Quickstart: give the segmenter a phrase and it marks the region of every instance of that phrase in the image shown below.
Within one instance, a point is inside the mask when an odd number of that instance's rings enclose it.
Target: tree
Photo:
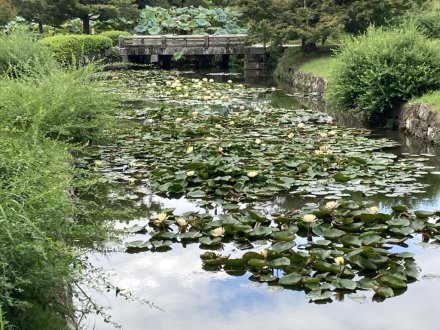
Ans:
[[[10,0],[17,9],[19,15],[26,19],[26,20],[36,22],[38,25],[40,33],[43,33],[43,24],[59,25],[68,18],[68,13],[65,9],[70,0]]]
[[[267,36],[268,31],[262,31],[260,22],[265,20],[271,23],[272,43],[278,43],[290,40],[300,39],[303,49],[308,50],[313,49],[318,41],[324,42],[329,36],[345,31],[352,32],[364,32],[371,23],[378,26],[386,24],[392,17],[403,13],[414,6],[427,1],[425,0],[373,0],[369,1],[361,0],[238,0],[245,17],[250,21],[250,34],[258,37],[263,35]]]
[[[0,0],[0,26],[4,25],[10,21],[14,18],[16,14],[16,10],[9,0]]]
[[[95,17],[99,20],[107,20],[112,18],[121,17],[129,19],[134,18],[137,13],[137,6],[133,0],[68,0],[70,4],[67,10],[70,11],[71,16],[80,18],[83,23],[83,33],[90,34],[90,19]]]

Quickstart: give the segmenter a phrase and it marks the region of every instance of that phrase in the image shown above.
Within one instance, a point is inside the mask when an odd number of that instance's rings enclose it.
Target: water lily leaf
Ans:
[[[399,212],[399,213],[403,212],[407,212],[409,210],[408,206],[404,205],[395,205],[391,207],[394,212]]]
[[[420,218],[428,218],[434,215],[434,213],[432,212],[427,211],[423,211],[419,210],[420,211],[415,211],[415,215]]]
[[[280,258],[279,258],[269,261],[269,265],[275,268],[283,268],[289,266],[290,266],[290,261],[288,258],[284,257]]]
[[[345,245],[343,246],[356,247],[360,247],[362,244],[362,242],[358,236],[350,235],[345,235],[341,237],[340,236],[340,241]]]
[[[294,273],[290,273],[292,274],[288,274],[279,279],[278,283],[279,285],[288,286],[292,286],[296,285],[300,283],[302,279],[302,276],[298,274]]]
[[[221,238],[219,237],[212,238],[208,237],[202,237],[200,238],[199,239],[199,243],[203,245],[210,246],[216,246],[221,244]]]
[[[248,265],[255,268],[262,268],[266,266],[267,266],[267,264],[266,260],[258,259],[252,259],[248,260]]]
[[[165,249],[170,247],[172,243],[172,241],[168,240],[152,240],[154,241],[150,241],[150,242],[155,249]]]
[[[336,182],[344,183],[350,181],[351,179],[351,178],[346,176],[340,172],[339,172],[335,174],[334,173],[333,178],[334,178]]]
[[[326,230],[323,234],[323,236],[327,239],[335,239],[339,238],[345,234],[345,232],[341,230],[334,228],[333,228]]]
[[[278,242],[276,243],[270,247],[271,249],[272,250],[276,252],[281,253],[286,251],[289,250],[295,246],[295,243],[293,242]]]
[[[333,297],[333,293],[330,291],[315,290],[310,292],[309,292],[307,296],[312,302],[325,300],[329,299]]]
[[[391,274],[384,274],[386,275],[382,275],[379,279],[380,282],[393,289],[407,288],[407,283],[403,280]]]
[[[194,240],[199,238],[203,236],[202,235],[200,232],[191,231],[187,231],[189,232],[181,233],[180,232],[179,236],[181,240]]]
[[[331,282],[331,283],[336,289],[340,289],[355,290],[357,286],[357,284],[355,281],[348,279],[338,279]]]
[[[263,237],[268,236],[272,233],[272,229],[269,227],[263,226],[259,226],[257,227],[249,233],[249,235],[255,237],[259,238]]]
[[[198,190],[194,191],[192,191],[187,193],[187,196],[191,198],[202,198],[206,196],[206,193],[202,191]]]
[[[394,292],[393,289],[387,286],[382,285],[380,286],[373,286],[373,291],[374,289],[375,293],[381,297],[386,298],[392,297],[394,296]]]
[[[151,248],[151,245],[149,241],[139,240],[135,240],[137,241],[133,241],[124,243],[124,244],[127,249],[140,249]]]

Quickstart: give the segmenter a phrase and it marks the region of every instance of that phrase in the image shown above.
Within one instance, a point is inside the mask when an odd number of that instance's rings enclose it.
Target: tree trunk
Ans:
[[[43,34],[44,33],[44,29],[43,24],[41,21],[38,21],[38,29],[40,34]]]
[[[85,15],[82,17],[83,29],[83,34],[90,34],[90,19],[89,15]]]

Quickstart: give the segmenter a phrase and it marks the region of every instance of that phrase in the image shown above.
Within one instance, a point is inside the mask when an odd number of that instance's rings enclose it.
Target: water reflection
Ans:
[[[117,286],[130,290],[138,296],[154,302],[162,311],[134,302],[128,302],[111,294],[92,294],[98,303],[112,307],[111,313],[113,320],[123,325],[127,330],[148,329],[170,329],[178,327],[195,330],[202,329],[259,329],[269,327],[273,329],[326,329],[330,330],[411,329],[419,328],[425,330],[436,329],[437,297],[440,293],[440,249],[436,246],[422,244],[418,236],[408,250],[416,254],[416,261],[421,269],[421,280],[408,286],[408,290],[403,294],[379,304],[373,302],[371,292],[359,291],[355,294],[335,297],[333,304],[321,305],[308,303],[304,293],[249,281],[249,275],[234,277],[222,271],[210,272],[203,270],[200,254],[199,244],[180,245],[174,244],[173,249],[165,253],[143,252],[129,255],[120,251],[103,254],[97,253],[91,256],[95,266],[113,270],[113,283]],[[440,176],[430,174],[419,178],[419,182],[429,184],[425,192],[411,198],[391,198],[379,195],[370,197],[354,194],[353,199],[374,201],[384,209],[389,209],[392,204],[406,204],[413,209],[435,210],[440,208]],[[175,208],[175,215],[191,211],[203,212],[213,212],[184,197],[169,199],[147,194],[142,200],[142,207],[146,209],[146,215],[167,208]],[[388,151],[399,155],[403,153],[440,155],[440,149],[425,144],[395,132],[385,131],[374,131],[371,138],[387,137],[399,141],[401,146]],[[320,202],[318,198],[304,199],[298,196],[285,195],[257,203],[253,206],[267,213],[280,212],[301,208],[305,202]],[[261,96],[274,107],[296,108],[304,106],[292,97],[280,91]],[[98,316],[90,315],[85,326],[88,329],[114,329]],[[430,157],[430,165],[440,172],[440,161],[438,157]],[[216,75],[215,80],[232,79],[237,82],[241,77]],[[233,253],[234,246],[227,246],[229,252]],[[121,223],[120,228],[126,227],[128,223]],[[335,118],[341,123],[345,119]]]
[[[327,330],[378,329],[436,329],[437,298],[440,293],[440,279],[436,278],[440,273],[440,254],[438,248],[426,249],[416,244],[413,251],[418,255],[417,261],[422,270],[421,276],[427,277],[409,286],[405,294],[385,301],[380,304],[372,302],[370,293],[360,291],[353,295],[345,295],[343,304],[336,302],[325,305],[309,304],[303,292],[297,292],[263,284],[250,282],[246,276],[234,278],[222,272],[206,272],[202,270],[198,247],[194,244],[184,248],[177,246],[165,254],[147,252],[131,255],[120,253],[113,253],[107,256],[95,255],[95,264],[115,271],[114,281],[116,285],[130,289],[138,295],[153,301],[163,310],[151,309],[146,306],[116,298],[112,295],[98,296],[99,302],[108,305],[118,307],[112,310],[112,318],[123,325],[127,330],[150,329],[158,330],[179,327],[186,329],[230,329],[251,330],[269,327],[273,329],[321,329],[324,325]],[[87,328],[104,329],[113,329],[97,317],[88,319]]]

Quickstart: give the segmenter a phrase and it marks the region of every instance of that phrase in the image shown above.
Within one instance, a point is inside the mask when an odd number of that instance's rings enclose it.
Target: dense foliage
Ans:
[[[329,89],[330,98],[335,105],[344,109],[360,109],[367,117],[388,111],[414,96],[440,87],[440,43],[427,38],[415,29],[407,27],[390,30],[378,28],[370,28],[366,34],[346,41],[338,55],[333,79]]]
[[[0,26],[4,25],[14,18],[13,17],[16,15],[16,10],[13,6],[9,0],[0,0]]]
[[[51,62],[51,55],[41,50],[42,46],[28,37],[25,45],[17,45],[14,51],[20,47],[33,46],[26,51],[30,58],[39,58],[41,62],[29,61],[24,65],[14,58],[15,52],[5,53],[15,60],[14,67],[2,70],[8,72],[15,72],[17,67],[25,68],[20,75],[0,74],[0,116],[2,120],[0,129],[0,304],[9,324],[25,329],[14,322],[21,313],[35,304],[45,309],[56,309],[62,314],[67,306],[60,307],[60,303],[68,304],[69,300],[60,301],[60,295],[66,292],[66,286],[82,278],[84,261],[78,250],[81,243],[92,244],[104,236],[103,228],[99,222],[94,223],[83,216],[82,204],[72,192],[80,186],[72,166],[73,159],[69,151],[72,147],[58,140],[87,143],[98,138],[108,123],[105,112],[109,110],[112,98],[103,95],[91,78],[94,71],[93,65],[87,68],[62,70],[54,61],[52,66],[40,67],[43,61]],[[1,36],[0,41],[7,45],[8,39],[18,41],[17,36],[12,34],[8,36]],[[26,323],[26,330],[33,326]],[[5,63],[12,62],[6,59]]]
[[[196,8],[192,7],[174,8],[166,9],[158,7],[147,7],[141,12],[139,23],[134,30],[137,33],[157,35],[156,34],[229,34],[245,33],[247,31],[240,24],[239,19],[241,15],[237,12],[230,9],[214,8],[208,9],[201,7]]]
[[[436,7],[429,7],[424,9],[411,11],[402,20],[403,26],[408,25],[414,25],[420,31],[425,35],[430,38],[436,39],[440,39],[440,4]]]
[[[370,1],[350,0],[346,1],[336,0],[239,0],[240,6],[245,18],[250,22],[250,34],[253,40],[266,42],[270,40],[274,45],[291,40],[300,40],[304,48],[312,47],[320,41],[324,42],[328,38],[345,31],[358,33],[364,31],[371,23],[377,26],[386,24],[388,20],[403,13],[414,5],[423,1],[416,0],[412,1],[390,0],[385,1],[379,0]]]
[[[55,62],[51,58],[49,50],[41,44],[37,42],[36,36],[19,29],[13,33],[8,35],[4,34],[0,34],[0,75],[6,73],[13,75],[18,75],[31,68],[38,67],[42,70],[45,67],[49,68],[55,66]]]
[[[41,40],[41,44],[48,47],[57,61],[70,63],[82,58],[83,55],[92,53],[107,49],[113,46],[113,40],[105,36],[87,35],[56,35],[58,36],[48,37]]]

